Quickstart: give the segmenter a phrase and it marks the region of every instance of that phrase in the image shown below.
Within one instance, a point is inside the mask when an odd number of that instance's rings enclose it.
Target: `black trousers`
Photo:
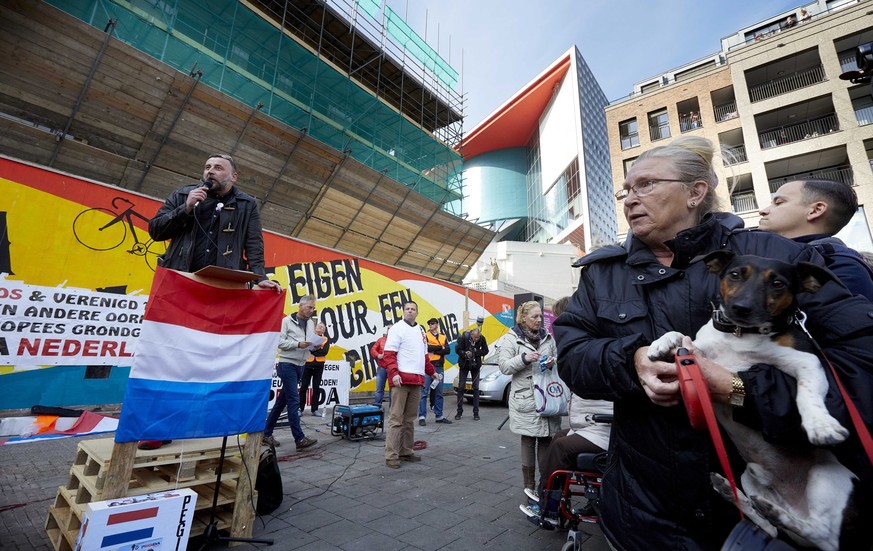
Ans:
[[[457,414],[463,414],[463,405],[466,383],[468,375],[471,377],[472,387],[472,393],[473,411],[474,415],[478,415],[479,411],[479,394],[480,368],[469,369],[464,367],[459,366],[459,377],[457,395]]]
[[[318,403],[321,387],[321,383],[324,367],[324,363],[316,362],[307,362],[304,367],[303,374],[301,378],[299,392],[300,400],[299,405],[299,409],[302,413],[305,409],[306,394],[311,382],[312,390],[312,396],[311,411],[314,412],[318,409]]]
[[[600,453],[606,451],[577,434],[568,435],[569,429],[563,429],[555,434],[550,445],[539,461],[540,471],[540,496],[550,476],[556,470],[571,470],[576,469],[577,461],[577,455],[581,453]]]

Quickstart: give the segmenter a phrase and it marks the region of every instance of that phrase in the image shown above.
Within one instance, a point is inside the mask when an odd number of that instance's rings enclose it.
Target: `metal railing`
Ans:
[[[731,195],[731,202],[732,212],[737,213],[751,211],[757,211],[758,209],[754,192],[742,192]]]
[[[722,154],[724,166],[730,166],[748,161],[744,144],[740,144],[735,146],[726,146]]]
[[[855,110],[856,118],[859,126],[863,126],[873,124],[873,105],[871,105]]]
[[[680,128],[681,132],[685,132],[698,129],[703,127],[701,118],[697,112],[694,112],[693,114],[680,116],[679,119]]]
[[[849,166],[840,166],[838,167],[833,167],[807,172],[794,174],[778,178],[768,180],[770,192],[773,193],[784,183],[800,179],[822,179],[842,182],[850,185],[854,185],[853,169]]]
[[[658,126],[650,127],[650,137],[652,141],[668,138],[671,136],[670,129],[668,124],[664,124]]]
[[[634,133],[625,136],[621,136],[621,146],[622,150],[624,150],[639,146],[639,133]]]
[[[717,106],[714,107],[714,113],[716,121],[720,122],[736,118],[738,117],[738,115],[735,101],[726,104]]]
[[[835,114],[831,114],[823,117],[773,129],[760,133],[759,138],[762,149],[768,149],[782,145],[816,137],[839,130],[838,121]]]
[[[825,74],[822,65],[818,66],[752,87],[749,90],[751,102],[755,102],[760,101],[819,83],[825,81]]]

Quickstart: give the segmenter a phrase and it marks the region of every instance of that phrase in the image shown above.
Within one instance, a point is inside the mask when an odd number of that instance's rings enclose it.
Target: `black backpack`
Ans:
[[[281,474],[276,457],[275,448],[271,446],[261,453],[258,469],[255,487],[258,494],[257,507],[257,514],[262,515],[269,514],[276,510],[281,504],[283,500],[283,490]]]

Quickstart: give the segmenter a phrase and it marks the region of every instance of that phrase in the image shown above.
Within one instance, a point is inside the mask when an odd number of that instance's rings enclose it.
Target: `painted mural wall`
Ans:
[[[166,251],[166,243],[149,240],[147,222],[161,205],[162,201],[0,156],[0,410],[29,408],[34,405],[63,406],[90,406],[121,403],[158,255]],[[317,317],[325,323],[332,346],[327,359],[340,360],[353,350],[360,359],[352,368],[351,392],[374,391],[377,364],[368,351],[386,325],[402,319],[402,303],[410,298],[418,303],[420,324],[432,317],[440,319],[440,328],[453,343],[462,332],[465,308],[471,321],[484,316],[483,335],[492,344],[513,324],[512,300],[488,293],[466,292],[465,288],[274,234],[265,233],[267,275],[288,289],[285,313],[293,313],[300,298],[308,293],[317,296]],[[450,382],[456,372],[453,366],[445,379]],[[457,358],[454,352],[446,359],[454,366]]]

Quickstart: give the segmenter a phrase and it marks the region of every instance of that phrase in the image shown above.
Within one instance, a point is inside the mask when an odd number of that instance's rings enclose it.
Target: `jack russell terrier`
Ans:
[[[797,380],[796,402],[809,442],[816,446],[827,446],[843,442],[850,434],[827,410],[824,399],[828,389],[828,382],[823,368],[797,324],[800,315],[795,302],[795,293],[819,291],[823,283],[834,278],[830,272],[812,263],[801,262],[796,265],[751,255],[738,256],[724,249],[701,257],[709,271],[720,276],[721,307],[714,312],[711,320],[699,330],[694,345],[698,353],[735,373],[749,369],[754,364],[770,364]],[[794,450],[767,442],[759,432],[732,420],[731,405],[714,404],[718,420],[746,462],[746,469],[740,477],[744,494],[740,494],[740,504],[746,516],[775,538],[779,528],[800,545],[817,547],[826,551],[838,551],[844,519],[853,519],[853,493],[856,476],[836,460],[833,453],[822,447]],[[669,359],[684,337],[680,332],[669,332],[655,341],[647,351],[651,360]],[[712,473],[713,485],[722,496],[734,500],[727,479],[717,473]]]

